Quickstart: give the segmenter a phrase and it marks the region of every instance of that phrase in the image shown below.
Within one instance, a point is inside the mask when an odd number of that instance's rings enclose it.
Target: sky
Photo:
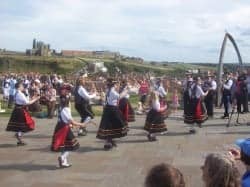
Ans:
[[[250,0],[21,0],[0,1],[0,48],[5,48],[11,50],[25,51],[27,48],[31,48],[33,37],[46,43],[50,43],[52,48],[58,51],[65,50],[103,50],[118,51],[122,54],[130,56],[141,57],[146,60],[165,61],[200,62],[208,62],[217,63],[223,38],[226,30],[235,38],[244,62],[250,62]],[[237,62],[236,54],[230,42],[228,42],[225,57],[225,62]]]

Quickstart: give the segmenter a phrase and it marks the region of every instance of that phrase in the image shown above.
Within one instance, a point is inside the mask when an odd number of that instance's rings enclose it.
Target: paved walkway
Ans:
[[[198,129],[198,133],[194,135],[190,135],[181,118],[181,112],[174,114],[166,121],[169,131],[166,135],[160,135],[157,142],[148,142],[142,127],[146,116],[137,116],[137,121],[131,124],[131,129],[128,136],[118,141],[118,148],[107,152],[103,150],[103,142],[95,138],[97,128],[90,126],[88,136],[79,138],[78,139],[81,145],[80,149],[76,152],[70,154],[70,160],[73,165],[72,167],[64,170],[57,168],[57,158],[58,154],[50,152],[51,137],[56,123],[56,119],[51,120],[43,119],[36,119],[37,126],[35,131],[25,135],[25,139],[28,145],[24,147],[17,147],[13,134],[5,131],[7,118],[0,117],[0,135],[1,139],[0,146],[0,175],[1,187],[15,187],[19,186],[36,187],[69,187],[139,187],[143,186],[145,176],[149,168],[158,163],[165,162],[172,164],[180,169],[183,173],[188,187],[198,187],[202,186],[200,165],[201,166],[207,153],[216,152],[225,152],[233,143],[238,138],[249,137],[250,131],[250,127],[244,125],[235,127],[225,128],[227,121],[218,119],[221,114],[218,110],[215,118],[206,122],[203,128]],[[241,117],[241,122],[246,123],[250,121],[250,117],[247,114]],[[101,118],[96,118],[98,124]]]

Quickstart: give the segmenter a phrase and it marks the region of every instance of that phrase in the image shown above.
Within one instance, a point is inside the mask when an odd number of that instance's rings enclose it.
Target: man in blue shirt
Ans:
[[[242,178],[242,179],[241,183],[242,187],[250,187],[250,138],[246,139],[238,139],[236,142],[236,146],[237,144],[240,148],[240,151],[233,149],[230,150],[230,151],[236,160],[240,160],[244,163],[246,167],[246,171]]]

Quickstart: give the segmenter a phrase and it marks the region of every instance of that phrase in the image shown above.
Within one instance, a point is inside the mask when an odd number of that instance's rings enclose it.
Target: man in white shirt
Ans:
[[[209,90],[208,94],[205,98],[204,100],[207,111],[207,114],[209,118],[213,118],[214,110],[214,99],[217,87],[217,84],[211,75],[209,75],[208,74],[207,79],[204,83],[204,85],[203,90],[205,91]]]
[[[222,99],[224,106],[224,116],[221,117],[224,118],[222,119],[230,117],[229,116],[229,109],[232,102],[232,100],[231,89],[233,84],[233,80],[231,79],[232,75],[231,73],[227,73],[226,75],[227,77],[225,78],[227,78],[224,84],[223,85],[223,94]]]
[[[96,97],[96,93],[90,94],[85,88],[85,80],[82,76],[78,81],[78,86],[76,87],[75,94],[75,109],[77,110],[81,117],[81,123],[86,123],[90,121],[90,120],[94,118],[94,114],[91,107],[90,102],[90,100]],[[87,135],[87,133],[86,129],[80,128],[78,134],[79,136],[83,136]]]

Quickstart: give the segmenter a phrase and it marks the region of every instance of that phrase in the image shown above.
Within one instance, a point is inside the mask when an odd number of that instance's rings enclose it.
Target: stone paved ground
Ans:
[[[13,134],[5,131],[5,129],[8,118],[0,117],[0,135],[1,139],[0,146],[0,187],[15,187],[19,186],[36,187],[58,187],[79,187],[138,187],[143,186],[143,182],[148,169],[155,164],[165,162],[172,164],[180,169],[184,174],[186,180],[187,186],[194,187],[198,187],[202,186],[200,165],[201,166],[204,160],[204,156],[208,153],[213,152],[225,152],[233,143],[238,138],[245,137],[249,137],[250,131],[250,127],[245,125],[228,128],[224,127],[227,121],[218,119],[221,114],[218,110],[214,119],[207,121],[202,129],[195,135],[190,135],[181,118],[181,112],[173,115],[166,121],[168,125],[169,131],[167,135],[159,135],[157,142],[148,142],[142,127],[146,116],[137,116],[137,121],[131,124],[131,129],[128,136],[118,141],[118,148],[107,152],[103,151],[103,142],[96,139],[95,137],[97,129],[93,126],[89,127],[89,133],[87,137],[78,138],[81,145],[80,149],[76,152],[70,154],[70,160],[73,165],[71,168],[62,170],[57,168],[57,158],[58,154],[50,152],[51,135],[57,120],[36,119],[37,126],[35,131],[25,135],[25,139],[28,145],[24,147],[17,147]],[[247,123],[250,119],[247,114],[242,117],[241,123]],[[97,118],[96,120],[97,124],[101,118]]]

